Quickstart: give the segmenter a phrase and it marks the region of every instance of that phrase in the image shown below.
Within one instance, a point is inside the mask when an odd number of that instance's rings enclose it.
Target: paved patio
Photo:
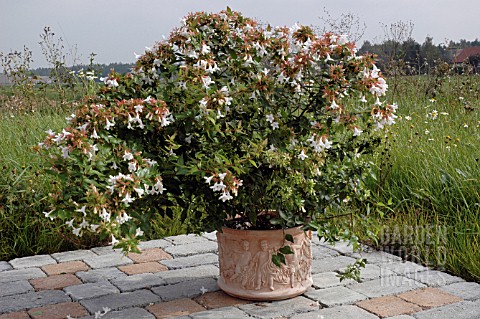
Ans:
[[[28,257],[0,262],[0,319],[46,318],[51,319],[62,318],[145,319],[149,318],[206,319],[228,318],[237,319],[248,318],[317,319],[372,319],[381,318],[404,319],[480,318],[480,284],[469,282],[442,272],[429,269],[411,262],[403,262],[399,257],[376,251],[361,253],[369,261],[362,273],[362,282],[347,281],[341,282],[337,278],[338,271],[352,263],[357,256],[345,242],[332,246],[314,240],[312,247],[314,259],[312,269],[314,285],[303,295],[289,300],[274,302],[250,302],[233,298],[218,290],[216,279],[218,273],[216,235],[211,233],[202,236],[182,235],[142,243],[143,254],[131,254],[126,257],[108,247]]]

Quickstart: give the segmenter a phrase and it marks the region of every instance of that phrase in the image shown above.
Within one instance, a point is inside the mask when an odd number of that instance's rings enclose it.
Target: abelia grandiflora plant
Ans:
[[[349,42],[346,36],[328,33],[318,37],[310,27],[300,26],[274,28],[266,26],[227,9],[217,14],[199,13],[188,14],[166,40],[158,43],[141,55],[131,73],[124,75],[111,72],[95,98],[90,99],[70,117],[68,126],[60,133],[50,132],[42,147],[51,158],[53,171],[62,183],[57,194],[51,194],[55,204],[45,215],[51,218],[62,218],[76,235],[95,232],[110,236],[113,243],[127,251],[134,249],[148,227],[152,214],[172,215],[180,212],[191,232],[216,230],[233,216],[248,226],[259,227],[258,216],[271,218],[269,225],[284,227],[308,224],[317,228],[321,234],[348,234],[348,226],[333,222],[328,218],[351,203],[368,195],[362,183],[370,164],[364,155],[372,153],[379,140],[378,130],[395,122],[396,105],[381,100],[388,86],[369,55],[357,56],[354,43]]]

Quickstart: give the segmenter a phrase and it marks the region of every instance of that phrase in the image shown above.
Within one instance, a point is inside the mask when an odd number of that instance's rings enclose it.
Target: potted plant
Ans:
[[[51,132],[39,147],[52,161],[51,171],[59,177],[58,192],[52,194],[52,210],[44,213],[46,217],[62,219],[76,236],[90,231],[111,237],[112,244],[126,251],[135,251],[154,214],[171,215],[175,212],[181,213],[190,232],[219,231],[220,287],[229,293],[240,297],[254,299],[262,298],[279,299],[301,294],[311,283],[310,269],[311,254],[308,228],[317,230],[319,235],[330,240],[339,237],[356,240],[352,226],[365,218],[348,211],[349,205],[368,196],[362,182],[369,171],[367,155],[373,152],[380,139],[379,129],[394,122],[396,107],[380,100],[388,88],[371,55],[357,56],[355,46],[344,35],[326,34],[319,36],[308,26],[271,28],[228,9],[219,13],[193,13],[183,18],[181,26],[172,32],[167,40],[160,42],[140,56],[132,72],[124,75],[113,72],[103,80],[105,85],[69,118],[69,125],[60,133]],[[346,213],[349,217],[346,222],[331,218]],[[276,233],[272,242],[266,242],[269,230]]]

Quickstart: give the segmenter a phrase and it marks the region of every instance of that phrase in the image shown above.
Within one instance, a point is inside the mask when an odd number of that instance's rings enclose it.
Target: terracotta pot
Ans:
[[[218,285],[223,291],[232,296],[249,300],[278,300],[291,298],[302,294],[312,285],[311,268],[312,259],[311,246],[311,231],[305,232],[300,228],[294,228],[283,230],[236,230],[224,227],[221,232],[217,233],[220,273]],[[279,267],[272,262],[272,255],[278,252],[278,248],[289,245],[294,254],[285,255],[287,262]],[[294,243],[285,240],[285,234],[291,234],[294,239]]]

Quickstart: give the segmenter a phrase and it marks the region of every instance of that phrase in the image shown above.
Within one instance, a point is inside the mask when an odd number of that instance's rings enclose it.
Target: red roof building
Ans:
[[[469,57],[476,56],[480,56],[480,46],[475,46],[473,47],[469,47],[462,50],[456,55],[454,59],[454,63],[462,63],[469,59]]]

